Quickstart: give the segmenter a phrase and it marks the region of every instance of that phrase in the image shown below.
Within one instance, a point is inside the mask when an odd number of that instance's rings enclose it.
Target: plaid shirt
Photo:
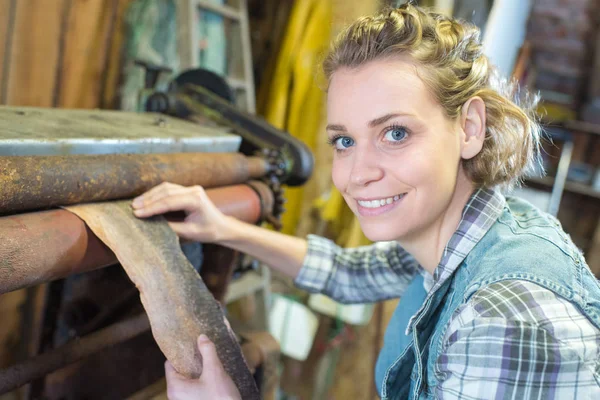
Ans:
[[[470,300],[459,308],[450,321],[444,339],[444,351],[437,361],[436,369],[445,377],[437,389],[436,396],[445,399],[600,399],[600,331],[571,303],[540,286],[526,281],[512,280],[492,284],[477,291]],[[400,297],[417,273],[425,276],[424,285],[430,296],[447,280],[498,218],[505,204],[505,198],[496,191],[480,190],[473,195],[465,208],[459,227],[446,247],[442,259],[433,277],[424,271],[415,260],[395,242],[382,242],[354,249],[342,249],[329,240],[312,235],[308,237],[308,252],[301,270],[295,281],[297,286],[311,292],[321,292],[342,303],[365,303]]]

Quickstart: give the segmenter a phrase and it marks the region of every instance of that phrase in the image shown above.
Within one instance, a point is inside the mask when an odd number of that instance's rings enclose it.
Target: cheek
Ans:
[[[332,166],[332,180],[334,185],[340,192],[344,192],[348,182],[348,173],[346,168],[343,163],[338,160],[334,159]]]
[[[388,171],[399,180],[412,187],[418,186],[431,180],[435,174],[432,169],[435,168],[435,162],[427,148],[419,148],[415,146],[415,147],[403,153],[401,159],[390,160]]]

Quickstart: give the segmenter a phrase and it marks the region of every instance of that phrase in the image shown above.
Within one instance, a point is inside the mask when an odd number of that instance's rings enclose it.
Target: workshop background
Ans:
[[[306,143],[315,154],[317,168],[306,186],[286,190],[286,211],[282,217],[283,232],[303,236],[311,232],[326,236],[347,247],[368,243],[339,194],[331,186],[328,168],[332,155],[324,136],[324,95],[317,66],[330,41],[343,26],[356,18],[402,1],[345,0],[0,0],[0,105],[139,111],[139,96],[147,86],[142,62],[166,68],[152,84],[158,88],[170,74],[176,74],[193,67],[203,67],[224,77],[233,90],[238,108],[258,115]],[[600,139],[600,57],[599,0],[423,0],[415,2],[470,21],[481,27],[485,52],[504,74],[542,96],[539,112],[548,137],[544,145],[545,175],[528,179],[518,193],[556,216],[586,256],[589,265],[600,279]],[[278,388],[274,399],[377,399],[373,381],[373,370],[384,329],[397,301],[348,307],[295,289],[289,280],[269,274],[266,295],[258,296],[248,289],[226,308],[231,319],[250,324],[258,320],[256,314],[264,311],[266,328],[278,339],[281,353],[274,373]],[[0,369],[17,361],[29,350],[27,342],[36,308],[42,307],[42,288],[15,291],[0,296]],[[164,398],[164,381],[159,381],[151,390],[132,398]],[[2,400],[28,398],[25,389],[0,396]]]

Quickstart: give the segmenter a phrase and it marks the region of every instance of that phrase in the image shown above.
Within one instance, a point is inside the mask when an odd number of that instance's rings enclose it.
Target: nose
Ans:
[[[358,150],[357,148],[353,162],[350,179],[353,185],[360,186],[366,186],[383,178],[384,172],[379,164],[377,152],[375,149],[364,149]]]

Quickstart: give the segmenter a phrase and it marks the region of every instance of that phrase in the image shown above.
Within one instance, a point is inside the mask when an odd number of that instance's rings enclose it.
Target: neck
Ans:
[[[400,241],[401,246],[412,255],[426,271],[433,275],[442,258],[445,247],[458,227],[461,220],[464,208],[472,195],[474,191],[474,186],[461,170],[458,175],[457,181],[454,192],[448,206],[442,214],[432,223],[413,237]]]

